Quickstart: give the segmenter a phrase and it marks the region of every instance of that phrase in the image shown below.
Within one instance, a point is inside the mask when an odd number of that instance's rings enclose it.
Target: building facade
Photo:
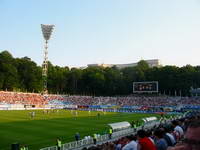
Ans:
[[[132,67],[137,66],[138,62],[134,63],[124,64],[90,64],[86,65],[89,67],[96,66],[107,67],[111,67],[115,66],[120,69],[128,67]],[[162,66],[160,60],[158,59],[153,59],[149,60],[143,60],[146,61],[150,68],[151,67],[161,67]]]

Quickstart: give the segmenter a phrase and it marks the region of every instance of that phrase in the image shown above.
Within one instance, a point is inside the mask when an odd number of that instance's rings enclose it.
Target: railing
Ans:
[[[131,128],[127,129],[121,131],[113,132],[112,137],[112,139],[115,139],[132,134],[135,134],[138,130],[143,129],[149,129],[160,124],[162,122],[158,121],[152,121],[154,122],[147,123],[143,126],[138,127],[135,129]],[[93,139],[92,137],[88,139],[85,139],[68,143],[62,145],[61,150],[71,150],[80,148],[90,146],[93,144]],[[107,134],[100,136],[97,137],[97,144],[100,143],[101,143],[105,142],[109,140],[109,135]],[[57,150],[57,146],[50,146],[52,147],[48,147],[40,149],[41,150]],[[175,116],[177,117],[173,119],[179,119],[183,117],[181,114],[180,116]],[[170,119],[164,121],[169,122],[172,120]]]
[[[81,140],[68,143],[62,145],[61,150],[67,150],[76,149],[82,147],[86,146],[84,147],[86,147],[93,144],[94,142],[93,143],[93,139],[92,137],[88,139],[85,139]],[[134,129],[132,128],[124,130],[121,131],[115,132],[112,135],[112,139],[115,138],[116,138],[128,135],[134,132]],[[97,143],[104,142],[109,140],[109,135],[107,134],[100,136],[97,137]],[[51,146],[53,147],[48,147],[40,149],[41,150],[57,150],[57,146]]]
[[[77,149],[82,147],[86,147],[93,144],[94,142],[93,143],[93,138],[91,137],[92,138],[86,139],[81,140],[68,143],[62,145],[61,150],[68,150]],[[116,132],[113,132],[112,137],[112,139],[114,139],[129,135],[134,133],[135,131],[135,129],[131,128],[128,129]],[[97,144],[100,143],[101,143],[105,142],[109,140],[109,135],[107,134],[100,136],[97,137]],[[57,150],[57,146],[51,146],[53,147],[48,147],[40,149],[41,150]],[[142,129],[140,128],[142,127],[138,128],[138,129]]]
[[[52,147],[48,147],[40,149],[41,150],[57,150],[57,146],[50,146]]]

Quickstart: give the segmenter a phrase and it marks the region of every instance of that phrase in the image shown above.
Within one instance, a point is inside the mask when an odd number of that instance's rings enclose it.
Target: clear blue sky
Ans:
[[[55,24],[55,28],[49,46],[49,59],[54,65],[65,66],[85,66],[90,63],[130,63],[139,61],[141,59],[160,59],[164,65],[168,64],[182,66],[187,64],[196,65],[200,65],[200,0],[0,0],[0,51],[4,50],[8,50],[12,53],[14,57],[21,57],[28,56],[40,66],[43,59],[43,38],[39,24]]]

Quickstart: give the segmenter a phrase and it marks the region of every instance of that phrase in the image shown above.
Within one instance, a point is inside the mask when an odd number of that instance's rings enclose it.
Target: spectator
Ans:
[[[109,131],[109,139],[113,138],[112,137],[113,130],[110,128]]]
[[[57,138],[57,149],[60,150],[61,150],[62,143],[60,138]]]
[[[96,146],[97,138],[97,134],[94,134],[93,137],[93,141]]]
[[[116,146],[115,145],[115,150],[121,150],[122,146],[121,141],[119,140],[115,142],[117,143],[115,144]]]
[[[156,144],[157,150],[167,150],[167,148],[168,146],[166,141],[163,136],[164,134],[163,130],[160,129],[156,129],[154,133],[154,134],[156,138]]]
[[[152,130],[148,130],[146,131],[146,135],[153,143],[154,144],[155,144],[154,139],[152,134]]]
[[[140,130],[137,132],[138,140],[138,150],[156,150],[156,148],[152,141],[147,137],[146,136],[146,132],[144,130]]]
[[[75,135],[75,140],[78,141],[80,140],[80,134],[77,132]]]
[[[163,133],[163,137],[167,143],[168,146],[173,146],[172,142],[169,135],[167,135],[166,130],[166,128],[160,128],[160,129]]]
[[[179,126],[179,122],[177,120],[173,120],[175,121],[172,121],[172,124],[174,128],[174,131],[176,135],[176,137],[178,140],[183,137],[184,133],[184,132],[180,125]]]
[[[136,137],[135,137],[132,135],[128,136],[127,135],[128,142],[129,143],[125,145],[122,149],[123,150],[137,150],[137,148]]]
[[[167,146],[174,146],[176,142],[175,137],[173,135],[173,127],[171,126],[169,126],[165,128],[166,134],[170,139],[172,145],[167,144],[169,145]]]
[[[172,148],[167,149],[170,150],[200,150],[200,120],[196,121],[195,121],[191,123],[188,127],[185,135],[185,139],[184,139],[183,143],[181,143]]]

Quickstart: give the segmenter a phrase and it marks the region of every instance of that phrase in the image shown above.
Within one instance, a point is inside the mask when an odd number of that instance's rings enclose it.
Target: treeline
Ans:
[[[189,95],[189,91],[191,87],[195,88],[200,87],[200,67],[198,66],[194,67],[189,65],[183,67],[169,66],[149,68],[148,64],[142,60],[134,67],[128,67],[123,69],[119,69],[115,67],[108,68],[98,67],[89,67],[85,69],[81,69],[75,68],[70,69],[66,67],[55,66],[49,62],[48,69],[48,89],[49,93],[71,94],[82,95],[110,96],[117,95],[127,95],[132,94],[133,82],[140,81],[159,81],[159,91],[162,95],[164,93],[168,95],[180,95],[180,93],[184,96]],[[41,66],[37,66],[37,64],[28,57],[18,58],[14,58],[8,51],[4,51],[0,53],[0,90],[16,91],[31,92],[41,92],[43,87],[42,78],[42,70]]]

